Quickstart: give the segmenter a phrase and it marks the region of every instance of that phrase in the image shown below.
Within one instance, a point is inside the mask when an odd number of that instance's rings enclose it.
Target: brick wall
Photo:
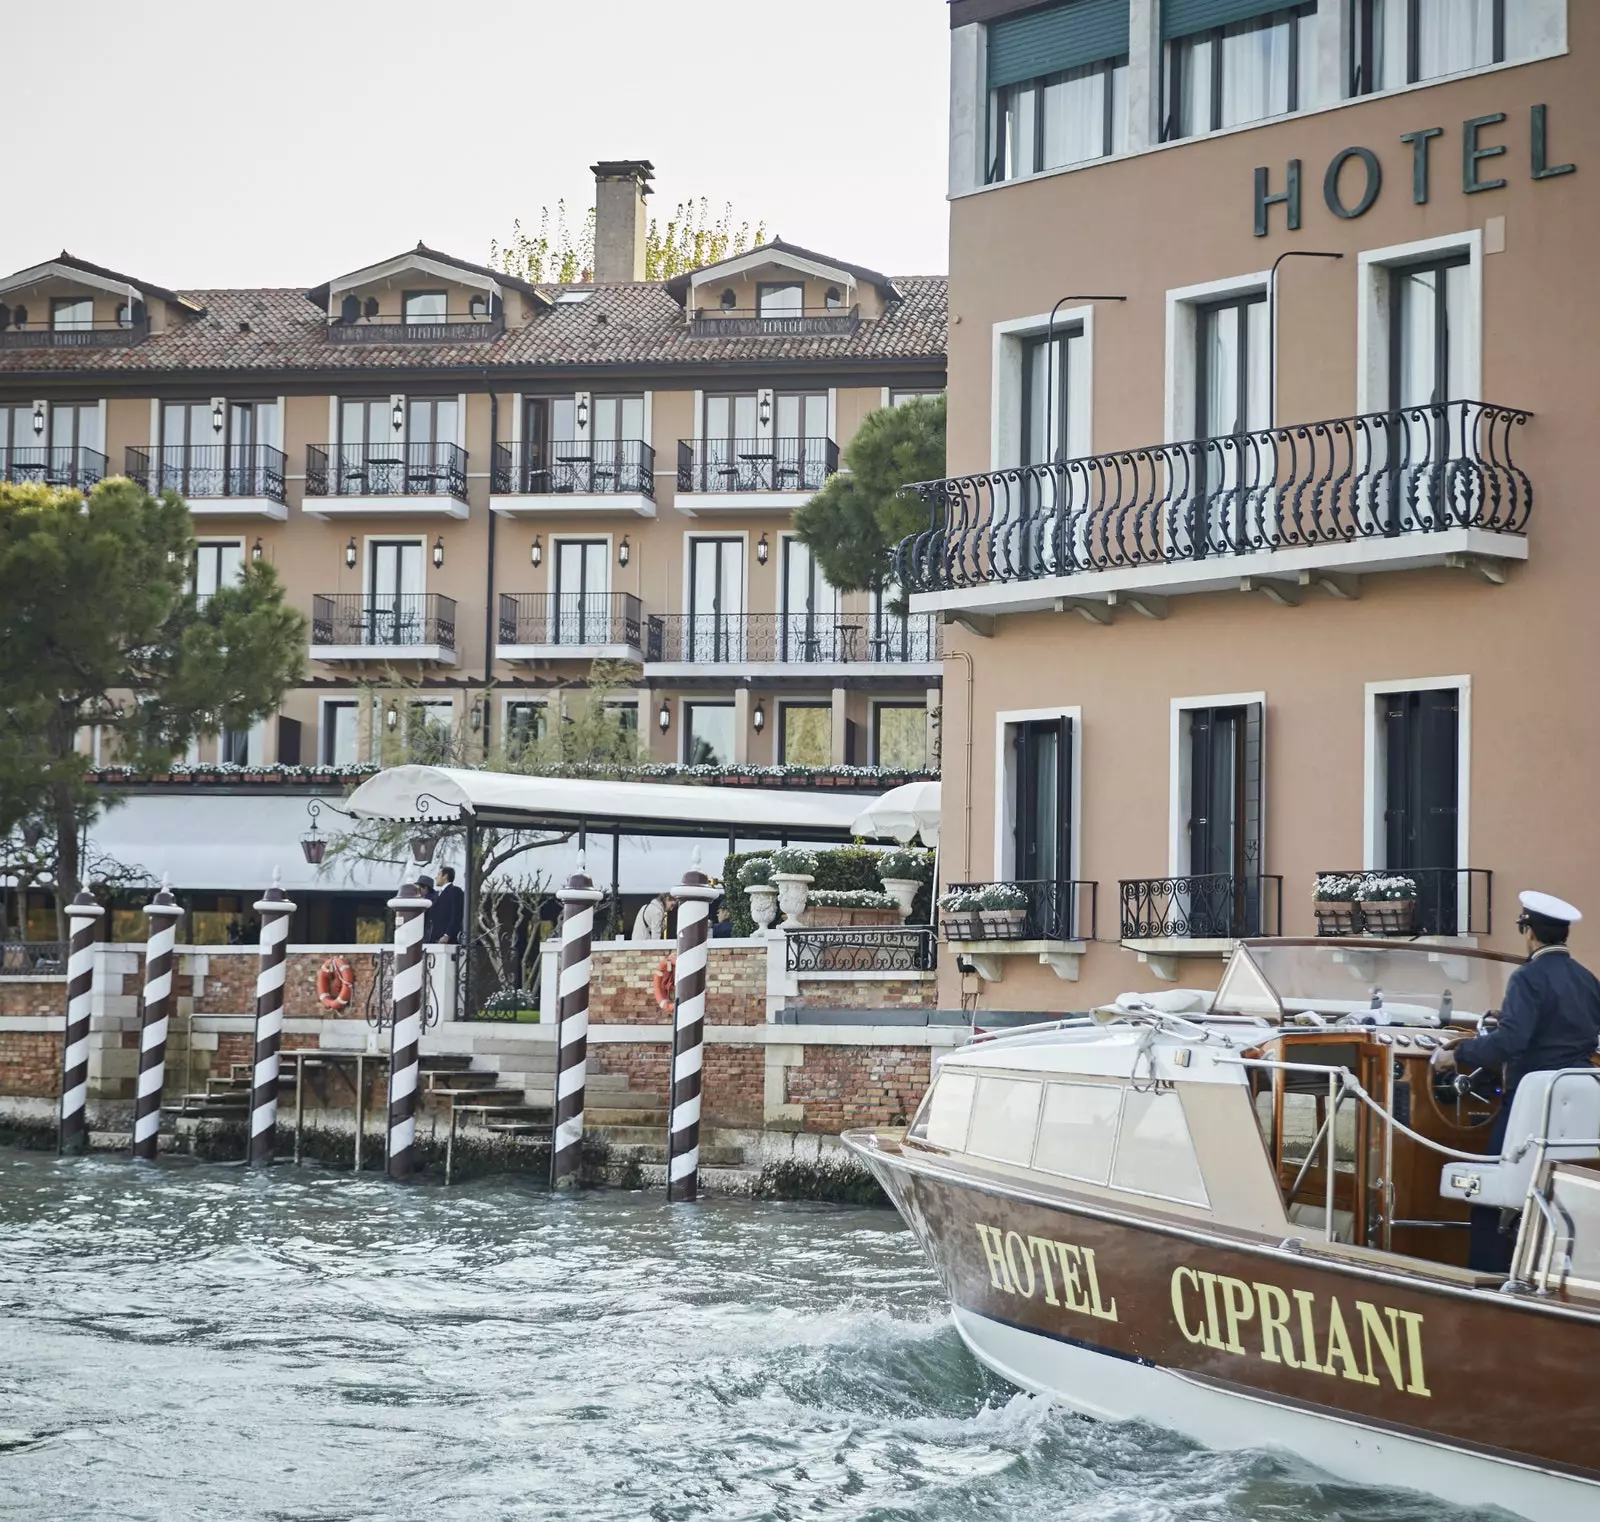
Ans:
[[[639,1095],[654,1095],[664,1107],[667,1099],[670,1080],[670,1042],[665,1039],[658,1042],[589,1043],[588,1058],[591,1072],[626,1075],[630,1090]]]
[[[59,1096],[62,1058],[61,1036],[47,1033],[0,1032],[0,1095],[27,1097],[54,1098]]]
[[[652,981],[665,950],[632,948],[598,943],[593,950],[590,999],[591,1024],[653,1025],[671,1017],[662,1013],[652,992]],[[766,1022],[766,952],[764,947],[720,946],[712,942],[708,961],[706,1021],[721,1025],[758,1025]]]
[[[761,1046],[739,1046],[708,1043],[704,1049],[703,1112],[708,1124],[760,1128],[764,1115],[765,1048]]]
[[[912,1114],[930,1083],[930,1055],[927,1049],[910,1047],[806,1046],[802,1063],[785,1071],[786,1102],[804,1105],[804,1130],[832,1134],[854,1127],[889,1125]]]
[[[802,975],[797,979],[798,993],[789,1003],[810,1008],[863,1010],[937,1007],[937,983],[931,979],[886,978],[863,981],[841,981],[809,979]]]
[[[363,1018],[379,947],[370,952],[341,952],[351,966],[354,977],[354,993],[350,1004],[344,1011],[326,1010],[317,997],[316,981],[319,970],[328,959],[329,953],[291,951],[286,960],[285,1013],[288,1018]],[[255,1009],[255,985],[260,962],[254,950],[224,954],[209,953],[203,991],[195,998],[195,1013],[253,1014]]]
[[[67,1002],[66,991],[67,986],[64,980],[48,981],[14,978],[0,979],[0,1016],[64,1016]]]

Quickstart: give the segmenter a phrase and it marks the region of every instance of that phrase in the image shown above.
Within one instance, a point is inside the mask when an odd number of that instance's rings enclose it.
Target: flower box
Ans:
[[[808,904],[805,913],[807,928],[896,927],[903,923],[898,910],[842,907]]]
[[[1354,902],[1347,900],[1320,899],[1314,901],[1314,910],[1319,934],[1326,936],[1352,936],[1362,934],[1362,919],[1360,910]]]
[[[984,938],[1007,939],[1021,938],[1024,933],[1027,915],[1026,908],[1008,908],[992,909],[986,908],[978,911]]]
[[[1397,899],[1393,900],[1363,900],[1359,905],[1364,927],[1364,933],[1371,936],[1394,937],[1411,935],[1415,918],[1416,899]]]
[[[976,911],[972,912],[949,912],[944,914],[941,921],[945,938],[952,941],[966,941],[982,939],[984,935],[983,925]]]

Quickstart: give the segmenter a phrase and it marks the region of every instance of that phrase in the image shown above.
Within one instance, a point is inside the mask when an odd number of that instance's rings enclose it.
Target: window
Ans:
[[[772,452],[770,460],[754,462],[755,488],[783,491],[814,491],[820,489],[828,475],[828,398],[825,392],[810,393],[775,393],[774,400],[773,438],[764,446]]]
[[[416,644],[420,639],[424,616],[424,570],[423,547],[421,541],[373,541],[368,548],[368,597],[363,634],[366,643],[374,645]]]
[[[929,765],[928,748],[927,710],[924,704],[900,703],[878,703],[873,710],[872,746],[873,764],[889,771],[912,771],[925,769]]]
[[[896,407],[920,399],[935,399],[944,395],[943,391],[934,390],[928,391],[898,390],[891,390],[889,406]]]
[[[1271,337],[1265,291],[1251,291],[1197,307],[1196,404],[1195,437],[1205,439],[1236,439],[1271,426],[1270,371]],[[1241,470],[1251,473],[1252,452],[1241,446],[1203,450],[1197,455],[1195,488],[1191,494],[1189,531],[1195,557],[1247,548],[1275,505],[1270,494],[1242,488]]]
[[[404,292],[402,299],[403,323],[408,324],[432,324],[443,323],[446,319],[446,292],[441,291]]]
[[[1047,334],[1022,339],[1023,386],[1022,464],[1048,464],[1087,453],[1088,441],[1082,437],[1084,409],[1076,392],[1087,387],[1087,345],[1081,327],[1055,333],[1053,341]]]
[[[1032,1154],[1040,1100],[1041,1084],[1036,1081],[984,1076],[978,1078],[967,1150],[983,1157],[1027,1166]]]
[[[249,730],[224,729],[219,736],[219,759],[225,765],[246,766],[250,764],[250,741],[251,735]]]
[[[1111,1182],[1112,1187],[1204,1206],[1209,1203],[1180,1099],[1177,1093],[1129,1090],[1125,1095]]]
[[[1357,95],[1395,88],[1504,61],[1508,55],[1506,0],[1350,0],[1351,22],[1350,90]]]
[[[824,767],[832,763],[832,704],[808,703],[787,703],[780,706],[779,739],[779,762],[784,765]]]
[[[51,447],[56,450],[90,449],[101,453],[104,449],[99,405],[57,405],[49,408],[49,433]]]
[[[686,703],[684,707],[684,760],[689,765],[722,766],[732,764],[734,757],[734,706],[730,703]]]
[[[507,748],[514,755],[531,745],[543,742],[548,732],[548,703],[542,701],[511,701],[506,706],[506,726]]]
[[[1384,692],[1376,696],[1376,750],[1379,838],[1383,855],[1374,865],[1413,876],[1418,892],[1413,925],[1414,933],[1459,934],[1461,786],[1461,690],[1453,685],[1420,690]]]
[[[783,573],[783,615],[780,627],[779,659],[786,662],[821,662],[849,659],[850,651],[840,649],[839,600],[837,592],[828,582],[808,546],[794,536],[784,536],[782,543]]]
[[[86,297],[52,298],[51,305],[51,326],[54,331],[86,330],[93,327],[93,301]]]
[[[406,707],[406,737],[408,760],[424,764],[449,764],[454,758],[454,706],[451,701],[410,701]]]
[[[1103,1185],[1109,1180],[1117,1119],[1123,1092],[1119,1086],[1051,1083],[1045,1086],[1044,1102],[1033,1166],[1041,1170]]]
[[[743,660],[745,651],[744,590],[744,541],[739,538],[694,538],[689,541],[690,562],[687,658],[692,661],[722,662]]]
[[[1164,62],[1166,101],[1163,116],[1163,139],[1170,140],[1221,129],[1299,110],[1314,99],[1314,65],[1311,24],[1316,4],[1301,4],[1235,23],[1168,37]]]
[[[256,446],[270,443],[277,435],[277,402],[230,402],[221,413],[222,429],[217,428],[218,417],[209,399],[167,403],[162,406],[158,479],[159,489],[172,488],[187,497],[202,498],[257,494],[262,488],[262,466]]]
[[[1392,269],[1389,274],[1391,300],[1390,346],[1391,408],[1421,407],[1469,398],[1471,254],[1463,251],[1432,262]]]
[[[931,1144],[954,1150],[964,1150],[971,1119],[976,1083],[976,1074],[942,1069],[938,1075],[927,1104],[925,1127],[926,1138]]]
[[[242,578],[244,564],[242,540],[200,541],[196,547],[192,588],[198,598],[205,599],[220,588],[236,583]]]
[[[1236,937],[1260,934],[1263,915],[1263,755],[1264,703],[1242,702],[1179,709],[1179,839],[1175,875],[1183,880],[1172,913],[1186,924],[1188,935],[1198,938]]]
[[[322,706],[321,741],[321,760],[324,765],[337,766],[354,765],[358,759],[358,705],[354,700],[326,701]]]
[[[757,315],[761,318],[799,317],[803,311],[804,286],[801,282],[786,283],[759,283],[757,287]]]
[[[608,700],[604,706],[606,713],[615,719],[621,731],[625,734],[637,736],[639,729],[639,707],[636,700]]]
[[[610,546],[607,540],[557,540],[555,546],[556,642],[581,645],[607,643],[610,638]]]

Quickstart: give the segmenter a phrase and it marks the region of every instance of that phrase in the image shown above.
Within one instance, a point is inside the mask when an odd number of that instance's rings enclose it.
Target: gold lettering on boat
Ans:
[[[976,1223],[993,1289],[1026,1299],[1042,1298],[1047,1305],[1063,1307],[1077,1313],[1109,1321],[1118,1321],[1116,1297],[1106,1298],[1099,1282],[1094,1250],[1040,1236],[1023,1237],[1021,1233]]]
[[[1186,1341],[1227,1353],[1375,1386],[1390,1385],[1396,1390],[1421,1397],[1432,1396],[1425,1379],[1422,1314],[1354,1299],[1353,1314],[1337,1296],[1323,1297],[1303,1288],[1289,1292],[1277,1285],[1178,1266],[1171,1275],[1170,1295],[1175,1324]]]

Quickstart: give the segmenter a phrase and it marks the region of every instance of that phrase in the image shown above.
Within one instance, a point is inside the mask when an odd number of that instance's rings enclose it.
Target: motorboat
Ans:
[[[1434,1054],[1494,1019],[1519,960],[1450,945],[1325,938],[1242,942],[1214,990],[1127,995],[1095,1013],[977,1038],[943,1057],[909,1127],[846,1133],[932,1259],[967,1347],[1002,1378],[1102,1419],[1151,1421],[1215,1449],[1281,1448],[1355,1483],[1420,1490],[1460,1505],[1497,1505],[1532,1522],[1594,1522],[1600,1501],[1600,1067],[1526,1075],[1515,1089],[1502,1149],[1490,1156],[1487,1138],[1502,1101],[1494,1076],[1438,1066]],[[1499,1210],[1516,1239],[1510,1275],[1468,1268],[1468,1213],[1473,1206]]]

